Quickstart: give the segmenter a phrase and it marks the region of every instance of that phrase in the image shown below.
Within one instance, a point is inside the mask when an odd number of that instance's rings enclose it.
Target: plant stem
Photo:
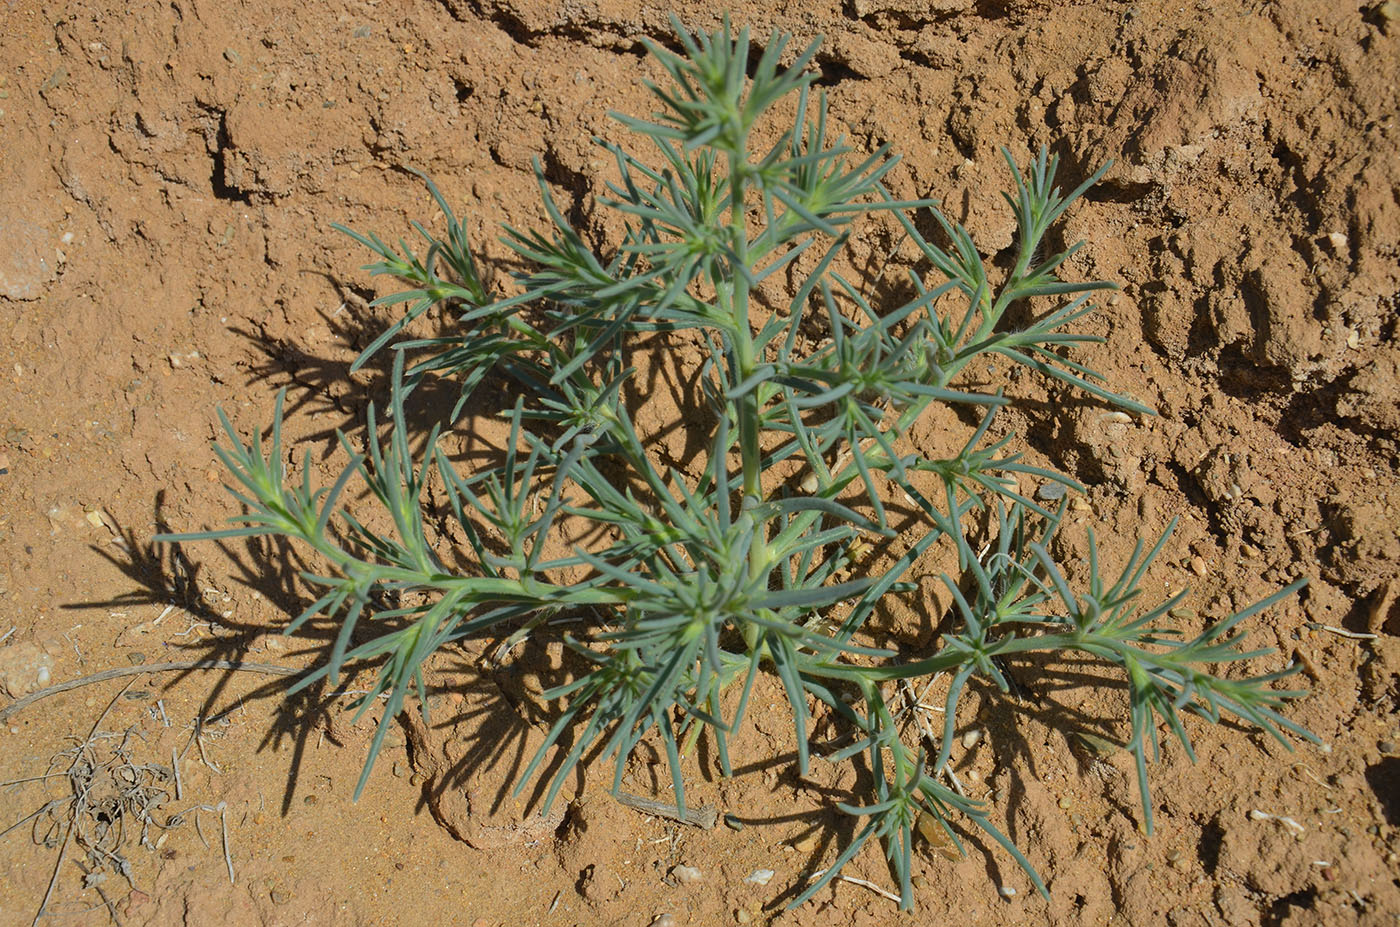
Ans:
[[[746,136],[741,138],[738,149],[728,153],[730,197],[730,243],[734,265],[727,281],[730,288],[731,332],[735,368],[731,374],[731,385],[737,385],[753,374],[756,364],[756,353],[749,315],[748,240],[745,209],[748,170]],[[759,436],[762,425],[758,390],[751,390],[736,402],[735,410],[738,421],[744,500],[762,501],[762,456]],[[773,559],[768,546],[766,524],[755,525],[754,538],[749,550],[750,576],[755,579],[768,573]],[[727,461],[715,461],[715,466],[728,466]]]

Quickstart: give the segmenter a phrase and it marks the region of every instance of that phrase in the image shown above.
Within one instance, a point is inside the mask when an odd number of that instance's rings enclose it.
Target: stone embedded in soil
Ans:
[[[15,698],[21,697],[44,687],[51,677],[54,664],[52,649],[31,641],[23,641],[0,648],[0,690]]]
[[[55,278],[57,271],[57,256],[47,231],[40,226],[22,217],[0,213],[0,295],[16,300],[36,300],[42,295],[44,286]]]
[[[703,873],[699,868],[686,865],[678,865],[672,868],[672,874],[678,883],[685,884],[694,884],[703,881]]]
[[[775,874],[774,870],[766,869],[756,869],[744,880],[744,882],[761,886],[765,886],[771,881]]]

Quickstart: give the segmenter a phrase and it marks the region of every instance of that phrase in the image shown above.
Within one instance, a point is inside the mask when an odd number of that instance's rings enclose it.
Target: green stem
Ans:
[[[752,375],[756,367],[756,352],[749,314],[748,252],[749,248],[745,201],[749,166],[747,161],[746,140],[742,140],[738,149],[728,154],[730,206],[729,233],[734,265],[728,279],[731,331],[735,368],[731,372],[731,385],[737,385]],[[742,494],[744,499],[763,500],[760,433],[762,420],[757,391],[751,390],[736,402],[742,472]],[[755,578],[766,575],[772,567],[773,557],[768,545],[766,525],[758,525],[749,551],[750,575]]]

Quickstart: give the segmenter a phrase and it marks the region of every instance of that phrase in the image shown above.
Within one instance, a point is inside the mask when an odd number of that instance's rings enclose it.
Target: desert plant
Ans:
[[[1187,640],[1165,625],[1185,592],[1151,604],[1141,582],[1169,538],[1140,544],[1115,577],[1102,571],[1091,531],[1085,581],[1074,587],[1050,551],[1067,507],[1048,507],[1020,488],[1023,479],[1084,491],[1071,477],[1024,463],[990,428],[1005,396],[962,388],[972,361],[996,354],[1106,404],[1149,415],[1064,351],[1094,337],[1069,330],[1110,283],[1061,280],[1068,251],[1047,251],[1047,230],[1103,172],[1064,195],[1056,185],[1056,161],[1042,150],[1024,174],[1008,153],[1018,234],[1010,267],[988,269],[968,232],[927,201],[897,202],[881,182],[897,161],[882,148],[862,158],[831,132],[825,99],[810,92],[815,42],[782,66],[789,37],[775,33],[752,64],[748,32],[692,35],[676,22],[680,53],[647,43],[670,83],[650,86],[662,108],[651,120],[616,117],[648,144],[649,158],[605,142],[618,171],[602,204],[622,215],[626,234],[601,258],[564,217],[538,167],[541,195],[554,227],[541,233],[507,228],[505,240],[524,262],[515,295],[493,300],[472,256],[462,222],[429,182],[449,228],[443,239],[418,226],[427,254],[346,230],[380,258],[367,269],[409,284],[377,304],[409,303],[404,319],[369,346],[358,365],[433,306],[451,307],[460,327],[448,337],[397,344],[386,442],[371,406],[366,457],[341,438],[351,462],[328,490],[284,477],[280,395],[267,455],[257,434],[246,445],[220,412],[230,445],[218,448],[246,509],[227,529],[166,537],[183,541],[275,534],[307,545],[328,569],[305,579],[322,593],[287,627],[288,634],[319,614],[340,624],[326,663],[297,684],[336,679],[346,661],[381,660],[377,683],[359,710],[388,701],[355,795],[363,788],[385,732],[414,689],[426,712],[422,665],[433,652],[473,635],[541,633],[549,616],[575,615],[568,643],[586,669],[544,697],[559,702],[558,716],[520,784],[557,758],[543,804],[553,803],[568,773],[595,749],[615,760],[614,789],[634,748],[647,737],[668,755],[677,806],[685,809],[684,756],[699,734],[710,736],[723,773],[731,774],[728,737],[741,724],[757,674],[775,673],[790,703],[799,769],[809,766],[809,725],[818,704],[849,736],[825,761],[865,761],[873,783],[868,804],[840,806],[864,824],[793,903],[806,901],[873,837],[880,838],[907,908],[915,833],[960,845],[959,828],[978,827],[1013,855],[1043,894],[1043,882],[979,804],[945,783],[960,694],[976,675],[1007,691],[1003,659],[1032,651],[1087,656],[1125,675],[1145,828],[1153,827],[1146,770],[1163,722],[1190,754],[1186,712],[1215,721],[1228,712],[1276,736],[1312,736],[1277,712],[1296,693],[1274,687],[1291,669],[1243,678],[1210,670],[1264,654],[1242,649],[1240,623],[1298,590],[1298,582]],[[661,466],[623,401],[625,349],[643,333],[687,331],[708,353],[697,376],[709,454],[697,479]],[[464,476],[431,435],[415,461],[402,404],[424,377],[461,377],[461,411],[489,375],[517,384],[500,464]],[[882,599],[911,595],[937,544],[959,575],[940,575],[954,606],[936,650],[905,656],[872,645],[869,622]],[[856,224],[872,213],[891,217],[921,256],[902,305],[883,305],[838,270]],[[900,737],[898,681],[948,673],[943,731],[913,744]],[[977,409],[962,447],[941,459],[910,446],[903,434],[936,403]],[[436,482],[469,547],[470,570],[456,572],[425,526],[422,495]],[[348,514],[341,498],[357,477],[394,523],[387,534]],[[899,523],[902,543],[865,576],[852,574],[853,552]],[[769,278],[789,280],[787,306],[761,303],[756,291]],[[591,546],[560,544],[563,523],[593,526]],[[387,630],[357,645],[353,637],[367,615]],[[804,325],[825,337],[809,348]]]

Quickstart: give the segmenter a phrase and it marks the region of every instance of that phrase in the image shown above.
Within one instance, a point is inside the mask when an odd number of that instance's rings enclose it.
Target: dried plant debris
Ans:
[[[118,732],[101,730],[106,710],[85,739],[52,756],[46,772],[2,785],[59,778],[66,779],[68,794],[49,800],[0,833],[1,838],[27,825],[35,845],[60,852],[54,866],[54,876],[36,917],[73,913],[49,903],[65,860],[74,860],[84,873],[82,888],[97,891],[105,906],[113,910],[114,899],[108,895],[112,880],[119,879],[127,886],[117,894],[124,897],[127,890],[140,891],[132,855],[139,849],[155,853],[164,842],[164,832],[178,828],[192,820],[201,841],[210,848],[199,814],[206,812],[219,816],[223,854],[231,883],[234,877],[223,805],[189,804],[172,814],[167,807],[180,801],[182,789],[178,770],[184,754],[171,754],[171,765],[142,761],[141,755],[151,750],[137,724]],[[186,752],[196,743],[203,750],[201,726],[196,722],[186,745]],[[108,706],[109,710],[131,688],[128,684]]]

